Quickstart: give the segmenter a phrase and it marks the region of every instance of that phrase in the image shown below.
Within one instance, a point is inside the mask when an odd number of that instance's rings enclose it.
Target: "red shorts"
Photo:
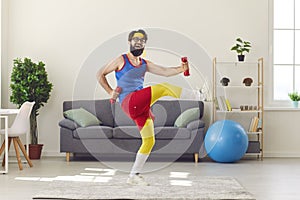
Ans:
[[[133,120],[134,120],[140,130],[142,129],[145,123],[148,118],[152,118],[152,120],[154,120],[154,116],[151,111],[150,109],[151,99],[151,87],[147,87],[147,88],[142,89],[131,93],[126,96],[123,101],[121,105],[122,108],[125,113]]]

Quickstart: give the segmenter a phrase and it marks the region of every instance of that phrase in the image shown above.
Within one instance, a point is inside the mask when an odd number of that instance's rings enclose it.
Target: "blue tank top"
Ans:
[[[143,89],[144,77],[147,69],[146,64],[147,66],[146,60],[142,59],[141,58],[140,65],[136,66],[133,65],[126,54],[123,54],[124,63],[123,67],[119,70],[115,70],[115,75],[117,82],[117,86],[122,88],[122,91],[119,96],[119,102],[122,103],[123,99],[129,94],[132,92]]]

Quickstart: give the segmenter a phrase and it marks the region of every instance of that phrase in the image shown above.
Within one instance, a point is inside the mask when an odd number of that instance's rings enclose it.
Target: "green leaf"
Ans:
[[[234,46],[230,49],[233,50],[237,50],[238,47],[236,46]]]
[[[243,52],[248,52],[249,54],[251,46],[250,43],[251,45],[251,43],[247,41],[243,41],[241,38],[237,38],[236,41],[237,43],[230,49],[237,52],[238,54],[243,55]]]
[[[300,94],[297,93],[299,92],[291,92],[293,93],[288,93],[288,95],[292,101],[300,101]]]
[[[236,41],[242,43],[243,43],[242,39],[241,38],[237,38]]]

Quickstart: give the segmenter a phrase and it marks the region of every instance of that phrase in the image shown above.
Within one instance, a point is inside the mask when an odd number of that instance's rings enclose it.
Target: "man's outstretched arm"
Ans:
[[[153,63],[149,61],[147,61],[147,71],[154,74],[167,77],[177,75],[185,71],[186,70],[188,70],[188,65],[187,65],[183,63],[182,64],[181,66],[173,67],[163,67],[159,65]]]

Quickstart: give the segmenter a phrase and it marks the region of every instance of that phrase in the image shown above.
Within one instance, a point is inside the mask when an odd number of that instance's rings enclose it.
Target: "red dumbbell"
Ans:
[[[121,87],[117,87],[115,90],[116,92],[121,93],[122,89]],[[111,98],[110,101],[111,105],[112,104],[116,102],[116,99]]]
[[[187,57],[183,57],[182,56],[181,61],[187,65],[188,65],[188,62]],[[190,76],[189,70],[185,70],[187,71],[184,71],[184,76]]]

